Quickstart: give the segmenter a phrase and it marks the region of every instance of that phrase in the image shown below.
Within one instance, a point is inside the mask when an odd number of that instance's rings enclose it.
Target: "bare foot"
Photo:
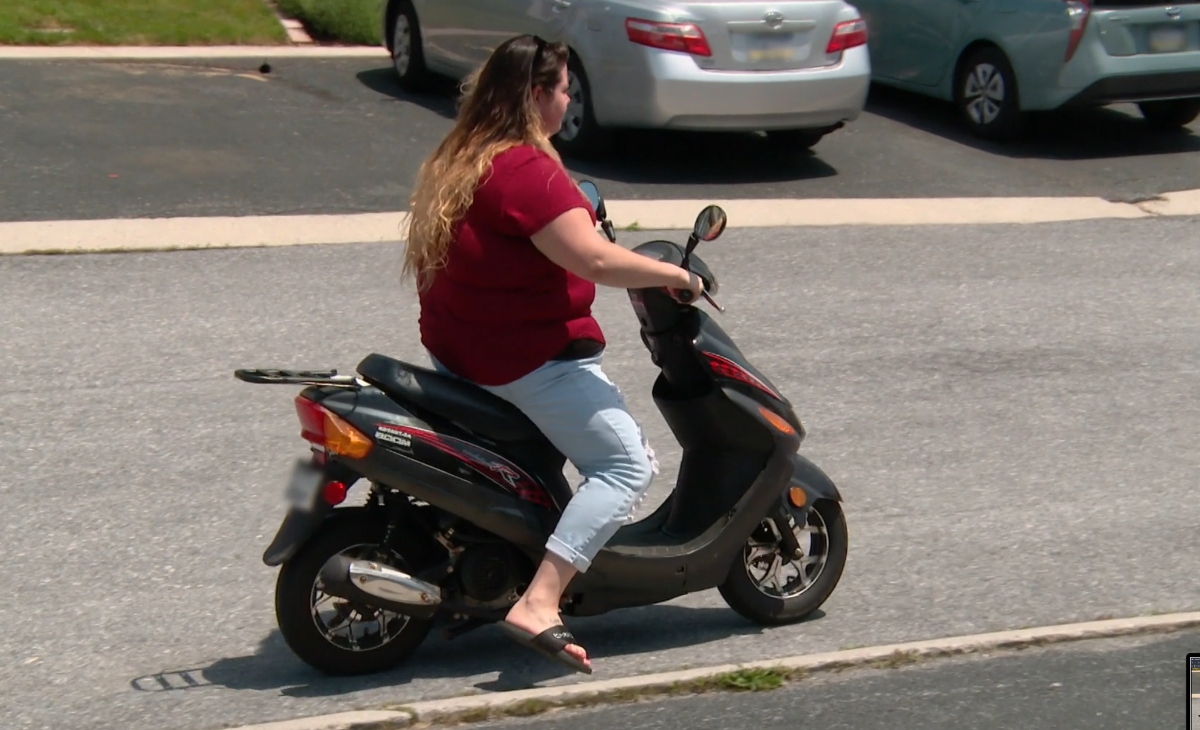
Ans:
[[[521,629],[531,632],[536,635],[554,626],[561,625],[562,621],[557,611],[537,611],[527,606],[524,601],[518,601],[510,610],[506,617],[506,621]],[[580,645],[570,644],[565,647],[565,651],[590,668],[591,664],[586,652]]]

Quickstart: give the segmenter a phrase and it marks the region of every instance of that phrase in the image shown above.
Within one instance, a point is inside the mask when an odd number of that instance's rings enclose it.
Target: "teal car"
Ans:
[[[867,22],[873,82],[955,102],[971,131],[984,138],[1008,140],[1021,132],[1027,111],[1136,102],[1146,122],[1159,130],[1178,130],[1200,115],[1200,0],[1165,3],[1160,0],[852,0]]]

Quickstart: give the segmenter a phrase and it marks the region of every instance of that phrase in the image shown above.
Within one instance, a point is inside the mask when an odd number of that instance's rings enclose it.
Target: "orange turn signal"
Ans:
[[[346,421],[335,414],[326,410],[324,416],[325,446],[331,452],[344,457],[359,459],[364,457],[370,452],[373,445],[371,440]]]
[[[783,418],[774,412],[760,405],[759,409],[760,413],[770,424],[783,433],[787,434],[791,434],[795,433],[794,428]]]
[[[803,489],[799,487],[791,487],[788,491],[788,499],[792,507],[801,508],[806,504],[807,498]]]

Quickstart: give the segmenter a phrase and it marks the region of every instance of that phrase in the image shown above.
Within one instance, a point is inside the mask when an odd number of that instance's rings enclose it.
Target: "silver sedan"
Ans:
[[[419,89],[432,73],[460,79],[484,62],[495,47],[512,36],[528,33],[566,42],[571,50],[569,69],[571,103],[556,142],[564,153],[580,155],[596,149],[608,128],[648,128],[714,131],[761,131],[789,146],[808,146],[861,115],[869,89],[870,69],[865,22],[853,6],[842,0],[684,0],[675,3],[652,0],[389,0],[383,4],[383,36],[403,87]]]

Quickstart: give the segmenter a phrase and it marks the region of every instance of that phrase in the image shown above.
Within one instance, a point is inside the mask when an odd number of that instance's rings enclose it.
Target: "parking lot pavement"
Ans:
[[[696,251],[719,275],[725,314],[711,314],[793,403],[809,428],[802,452],[829,473],[844,495],[852,548],[837,591],[812,620],[778,629],[753,626],[728,609],[715,590],[571,624],[593,655],[598,679],[1042,625],[1197,609],[1200,595],[1187,554],[1194,551],[1200,340],[1200,256],[1192,218],[1035,225],[743,230],[733,220],[725,237]],[[409,665],[381,675],[341,679],[320,676],[296,660],[276,630],[272,596],[276,572],[260,562],[282,516],[281,486],[294,459],[306,454],[292,402],[298,388],[239,383],[231,373],[241,367],[337,368],[348,373],[370,351],[422,363],[413,291],[399,284],[399,247],[388,243],[265,249],[0,258],[0,546],[10,598],[0,609],[0,704],[3,730],[201,730],[468,693],[580,681],[488,628],[449,643],[434,633]],[[668,498],[680,451],[650,395],[656,372],[641,342],[626,292],[602,287],[594,310],[610,342],[605,362],[663,464],[642,514]],[[620,232],[627,245],[660,237],[663,231]]]
[[[265,75],[251,59],[220,61],[0,61],[0,220],[27,220],[388,211],[404,209],[417,166],[451,124],[454,104],[451,87],[413,98],[396,88],[386,57],[343,59],[277,59]],[[1029,140],[1004,147],[976,141],[964,132],[946,105],[876,87],[865,116],[825,139],[811,152],[782,153],[759,136],[640,132],[621,135],[626,149],[609,159],[570,165],[579,175],[597,179],[610,199],[695,198],[1045,196],[1083,195],[1130,201],[1200,185],[1200,135],[1153,135],[1129,109],[1119,108],[1050,116],[1038,121]]]

